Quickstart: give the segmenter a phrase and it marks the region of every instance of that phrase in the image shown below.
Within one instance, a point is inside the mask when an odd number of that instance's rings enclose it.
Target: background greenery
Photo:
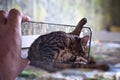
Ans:
[[[119,16],[120,10],[120,0],[0,0],[0,9],[9,10],[12,8],[16,8],[23,12],[29,16],[30,16],[32,21],[43,22],[59,23],[63,24],[67,24],[76,25],[81,18],[86,17],[88,20],[88,22],[86,26],[90,26],[94,31],[97,31],[105,29],[113,25],[118,26],[120,26],[120,22],[119,24],[120,18],[120,14]]]

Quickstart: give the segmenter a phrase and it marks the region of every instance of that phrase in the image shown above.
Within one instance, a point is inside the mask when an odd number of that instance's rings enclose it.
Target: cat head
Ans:
[[[70,40],[69,43],[70,41],[69,48],[71,51],[75,56],[79,56],[83,57],[86,53],[86,49],[88,40],[89,40],[89,36],[87,35],[81,38],[78,36],[70,36]]]

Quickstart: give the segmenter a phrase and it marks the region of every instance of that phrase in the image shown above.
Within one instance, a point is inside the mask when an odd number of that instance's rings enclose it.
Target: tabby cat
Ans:
[[[39,36],[32,44],[30,48],[29,47],[28,55],[27,59],[30,60],[30,65],[37,67],[39,67],[49,72],[53,72],[56,71],[61,70],[68,67],[68,65],[66,63],[73,62],[73,63],[77,63],[81,62],[81,61],[86,63],[88,61],[85,59],[86,51],[87,50],[85,50],[87,42],[88,42],[89,36],[85,36],[82,38],[79,37],[81,30],[82,29],[84,24],[86,24],[87,21],[86,18],[82,18],[76,27],[72,32],[68,33],[61,31],[56,31],[43,35]],[[61,63],[65,63],[65,64],[64,65]]]

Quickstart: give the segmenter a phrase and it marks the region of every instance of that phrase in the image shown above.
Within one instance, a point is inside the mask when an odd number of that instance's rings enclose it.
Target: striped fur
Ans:
[[[70,35],[66,33],[61,31],[56,31],[58,32],[54,32],[47,34],[43,35],[36,39],[31,46],[28,52],[29,56],[28,54],[28,59],[30,60],[30,64],[34,66],[39,67],[51,72],[52,71],[54,71],[54,63],[53,65],[54,61],[56,63],[66,63],[75,62],[77,57],[78,56],[82,56],[82,58],[85,54],[85,51],[83,50],[85,50],[83,46],[82,38],[79,38],[79,36],[71,35]],[[52,67],[49,69],[48,65]],[[63,66],[64,68],[63,64],[61,67]],[[48,68],[45,67],[47,66]],[[42,63],[42,67],[41,65]],[[55,70],[56,72],[56,69]]]
[[[87,42],[89,38],[89,36],[86,36],[82,38],[79,37],[81,30],[83,26],[86,22],[86,20],[84,17],[78,24],[76,27],[73,31],[74,32],[67,33],[60,31],[53,32],[43,35],[42,35],[35,40],[32,44],[28,52],[28,60],[30,60],[30,65],[32,65],[38,67],[39,67],[46,70],[50,72],[52,72],[65,68],[69,67],[69,65],[64,65],[61,63],[68,63],[73,62],[73,63],[77,61],[87,61],[84,58],[84,57],[86,53],[85,49]]]

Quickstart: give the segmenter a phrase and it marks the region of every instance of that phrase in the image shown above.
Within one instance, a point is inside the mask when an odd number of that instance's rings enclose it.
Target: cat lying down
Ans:
[[[79,36],[84,24],[86,24],[87,21],[86,18],[82,18],[76,27],[72,32],[68,33],[61,31],[56,31],[46,34],[40,36],[34,41],[30,47],[28,52],[28,56],[27,59],[30,60],[30,65],[37,67],[39,67],[49,72],[53,72],[61,70],[68,68],[77,68],[78,66],[78,64],[84,63],[88,63],[89,65],[89,62],[87,60],[85,56],[86,56],[86,45],[89,39],[89,36],[85,36],[81,38]],[[91,68],[94,66],[90,66]],[[85,65],[84,67],[86,67]]]

